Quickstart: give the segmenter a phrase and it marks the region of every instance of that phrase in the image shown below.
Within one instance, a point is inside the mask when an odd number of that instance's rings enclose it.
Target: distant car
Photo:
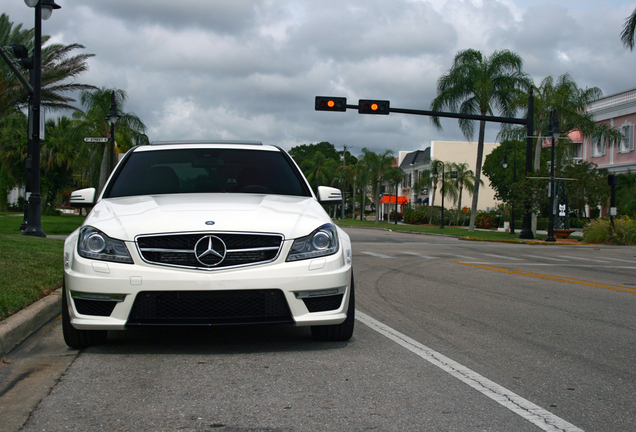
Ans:
[[[355,310],[351,244],[348,235],[333,223],[321,205],[341,203],[342,198],[339,189],[319,186],[316,196],[300,170],[288,154],[279,147],[247,142],[161,142],[133,148],[122,158],[95,203],[95,189],[83,189],[72,194],[71,203],[93,207],[82,226],[67,238],[64,248],[64,277],[62,321],[65,341],[70,347],[81,348],[105,342],[108,330],[123,330],[134,326],[215,325],[287,323],[299,326],[311,326],[312,337],[317,340],[346,341],[353,335]]]

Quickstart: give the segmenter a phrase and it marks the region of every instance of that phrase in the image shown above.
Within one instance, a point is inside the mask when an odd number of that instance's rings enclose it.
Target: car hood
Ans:
[[[307,235],[322,224],[331,222],[329,217],[318,202],[312,197],[247,194],[199,194],[140,196],[99,200],[83,224],[93,226],[113,238],[132,242],[136,235],[166,233],[189,232],[223,232],[227,231],[280,233],[287,239],[293,239]]]

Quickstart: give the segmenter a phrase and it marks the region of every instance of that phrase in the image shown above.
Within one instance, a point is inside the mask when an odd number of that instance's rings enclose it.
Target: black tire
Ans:
[[[313,326],[311,328],[312,339],[316,341],[347,341],[352,337],[355,323],[355,295],[353,275],[352,273],[350,292],[350,297],[347,312],[347,317],[343,323],[335,325]]]
[[[69,347],[77,349],[83,349],[88,347],[105,343],[107,338],[107,331],[103,330],[78,330],[73,327],[70,321],[70,315],[68,309],[67,291],[64,283],[62,294],[62,329],[65,342]]]

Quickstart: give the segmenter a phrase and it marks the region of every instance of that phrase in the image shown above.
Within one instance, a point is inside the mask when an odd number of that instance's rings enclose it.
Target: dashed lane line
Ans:
[[[394,259],[395,257],[382,254],[374,252],[365,252],[367,251],[363,252],[362,253],[375,257],[385,259]]]
[[[500,259],[513,260],[518,261],[522,261],[522,259],[518,258],[511,257],[492,254],[483,254],[483,255]]]
[[[356,319],[364,324],[456,378],[545,431],[552,432],[583,432],[583,430],[509,390],[484,377],[455,361],[378,321],[356,309]]]
[[[527,257],[531,258],[547,260],[554,261],[566,261],[568,260],[558,258],[554,258],[550,257],[533,255],[524,255]]]
[[[561,256],[564,258],[574,260],[589,261],[597,263],[608,263],[608,261],[604,261],[599,259],[593,259],[585,258],[570,256]]]
[[[403,254],[420,257],[427,259],[438,259],[439,257],[430,256],[415,252],[402,252]]]

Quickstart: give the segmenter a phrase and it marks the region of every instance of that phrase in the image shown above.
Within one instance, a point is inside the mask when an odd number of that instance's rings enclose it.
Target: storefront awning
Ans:
[[[395,204],[396,202],[396,196],[385,196],[381,198],[380,202],[384,204],[389,203]],[[408,203],[408,198],[403,196],[398,196],[397,198],[397,202],[399,205],[403,205]]]

